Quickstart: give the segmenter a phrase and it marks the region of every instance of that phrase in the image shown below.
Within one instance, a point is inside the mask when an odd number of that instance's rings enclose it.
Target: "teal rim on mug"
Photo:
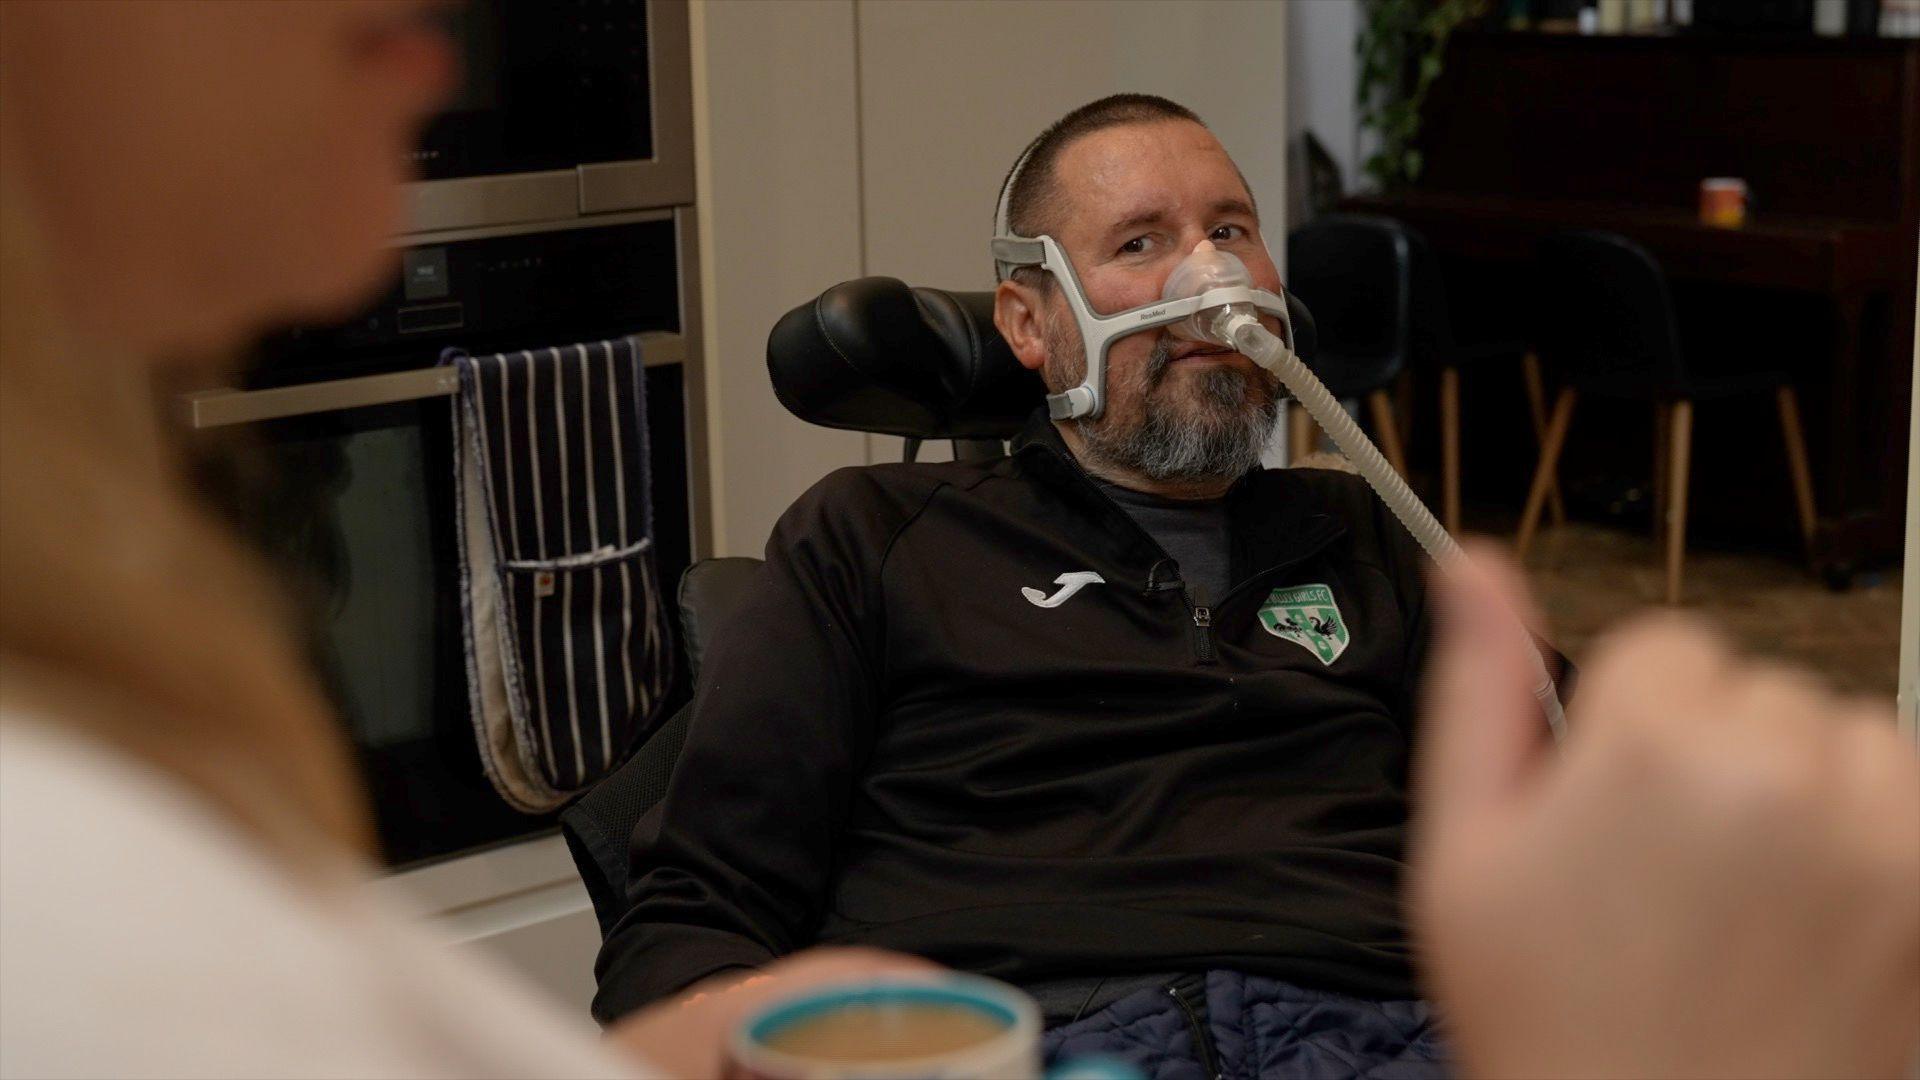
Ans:
[[[770,1005],[735,1027],[729,1047],[734,1064],[752,1075],[781,1078],[900,1076],[904,1070],[921,1077],[1032,1076],[1037,1072],[1040,1028],[1037,1008],[1025,994],[1005,984],[979,976],[951,975],[922,979],[877,979],[820,987]],[[984,1017],[1001,1029],[997,1033],[970,1046],[930,1055],[877,1061],[831,1061],[774,1050],[766,1042],[787,1029],[846,1009],[896,1005],[955,1009]]]
[[[1019,1017],[1012,1007],[943,985],[869,984],[836,990],[826,996],[802,999],[776,1008],[748,1026],[748,1038],[762,1044],[785,1028],[849,1007],[891,1005],[947,1006],[983,1013],[1006,1030],[1015,1027]]]

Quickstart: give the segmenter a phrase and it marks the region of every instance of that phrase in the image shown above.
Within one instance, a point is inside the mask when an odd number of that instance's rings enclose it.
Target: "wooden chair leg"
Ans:
[[[1396,432],[1403,450],[1413,444],[1419,413],[1419,405],[1416,398],[1418,380],[1412,370],[1405,370],[1397,380],[1392,396],[1397,420]]]
[[[1684,556],[1692,418],[1692,401],[1681,400],[1671,403],[1668,488],[1669,500],[1666,525],[1666,602],[1675,606],[1680,602],[1682,565]]]
[[[1668,451],[1670,436],[1670,403],[1656,400],[1653,406],[1653,449],[1652,460],[1651,509],[1652,535],[1657,546],[1665,536]]]
[[[1460,529],[1461,499],[1459,388],[1458,368],[1446,367],[1440,373],[1440,395],[1443,483],[1443,520],[1449,532],[1458,535]]]
[[[1376,390],[1366,396],[1375,429],[1376,438],[1385,457],[1402,479],[1407,476],[1406,464],[1399,437],[1398,424],[1392,400],[1385,390]]]
[[[1318,434],[1317,426],[1304,408],[1289,403],[1289,425],[1288,429],[1289,445],[1289,465],[1296,465],[1311,453]]]
[[[1547,423],[1544,384],[1537,356],[1531,349],[1522,356],[1522,368],[1533,426],[1536,438],[1543,446]],[[1567,519],[1564,504],[1556,476],[1552,477],[1548,493],[1549,511],[1556,526],[1564,525]]]
[[[1796,500],[1796,505],[1804,550],[1809,560],[1813,558],[1816,518],[1813,488],[1806,447],[1795,393],[1791,387],[1783,386],[1777,389],[1776,398]]]
[[[1528,551],[1557,468],[1557,463],[1567,435],[1577,398],[1576,392],[1569,386],[1559,393],[1552,417],[1546,428],[1539,462],[1524,509],[1516,542],[1517,557],[1524,559]]]

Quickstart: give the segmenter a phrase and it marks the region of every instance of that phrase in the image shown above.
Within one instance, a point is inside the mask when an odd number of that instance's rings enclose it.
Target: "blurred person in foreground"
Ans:
[[[626,1021],[611,1048],[573,1030],[544,1003],[365,899],[367,821],[336,726],[299,661],[269,580],[185,493],[152,385],[189,376],[159,358],[229,352],[270,323],[342,316],[383,278],[409,136],[447,85],[445,46],[416,32],[414,4],[0,4],[0,1075],[530,1075],[715,1074],[719,1035],[754,1003],[798,985],[919,968],[876,953],[804,954],[735,989],[703,988]],[[1874,711],[1831,699],[1791,677],[1741,666],[1692,632],[1658,628],[1630,633],[1594,662],[1575,721],[1583,725],[1558,761],[1538,752],[1524,729],[1525,692],[1470,598],[1450,602],[1414,907],[1467,1066],[1489,1074],[1887,1074],[1915,1011],[1916,764]]]
[[[921,964],[862,951],[808,955],[740,990],[692,992],[631,1020],[614,1034],[646,1060],[596,1041],[584,1016],[571,1025],[546,1002],[372,903],[354,887],[371,873],[366,810],[337,727],[300,660],[267,575],[190,498],[164,427],[158,383],[216,384],[224,373],[161,358],[233,354],[271,323],[344,317],[390,274],[406,155],[416,130],[450,86],[453,58],[419,3],[32,3],[0,2],[0,830],[0,1073],[7,1075],[622,1075],[650,1067],[681,1076],[715,1072],[722,1032],[756,1000],[799,985]]]
[[[1428,991],[1445,1013],[1458,1064],[1470,1075],[1493,1077],[1891,1077],[1909,1075],[1920,1049],[1920,759],[1884,703],[1839,697],[1802,672],[1737,658],[1717,635],[1672,616],[1649,617],[1611,635],[1592,653],[1567,740],[1553,748],[1540,739],[1525,647],[1489,647],[1512,638],[1513,614],[1534,615],[1520,575],[1492,551],[1481,550],[1467,580],[1436,580],[1442,618],[1429,686],[1409,901]]]

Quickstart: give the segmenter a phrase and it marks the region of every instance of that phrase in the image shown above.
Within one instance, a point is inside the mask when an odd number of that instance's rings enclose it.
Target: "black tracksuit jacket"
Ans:
[[[709,974],[823,943],[882,945],[1017,983],[1060,977],[1231,968],[1380,1000],[1415,997],[1400,903],[1411,728],[1428,618],[1423,599],[1423,555],[1358,476],[1318,470],[1255,470],[1230,491],[1232,590],[1197,608],[1174,563],[1078,466],[1050,423],[1039,415],[1007,457],[983,463],[885,465],[837,470],[797,501],[775,527],[756,594],[711,645],[701,669],[687,742],[665,800],[642,820],[633,839],[631,907],[602,948],[595,1013],[606,1020]],[[1090,570],[1102,577],[1050,608],[1029,601],[1022,588],[1053,596],[1059,575]],[[1337,610],[1271,608],[1268,601],[1314,596],[1308,585],[1325,586]]]

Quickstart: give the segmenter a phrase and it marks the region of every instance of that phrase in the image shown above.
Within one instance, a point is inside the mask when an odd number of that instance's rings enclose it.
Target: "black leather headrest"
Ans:
[[[768,366],[777,397],[796,417],[821,426],[926,439],[997,439],[1015,435],[1045,398],[1039,375],[1020,366],[992,323],[992,292],[961,292],[911,287],[896,278],[872,277],[843,282],[786,314],[775,326],[768,339]],[[1299,356],[1310,361],[1316,343],[1312,317],[1294,296],[1286,295]]]

